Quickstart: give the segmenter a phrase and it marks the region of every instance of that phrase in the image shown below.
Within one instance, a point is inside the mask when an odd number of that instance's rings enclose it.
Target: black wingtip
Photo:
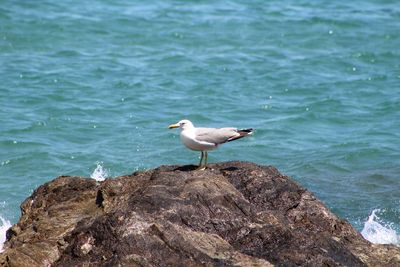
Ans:
[[[254,129],[253,128],[250,128],[246,129],[240,129],[239,132],[240,132],[250,133],[248,134],[253,133]]]
[[[230,138],[225,142],[228,142],[233,141],[239,139],[253,134],[254,129],[253,128],[249,128],[247,129],[243,129],[237,130],[237,133],[239,133],[239,136],[235,136]]]

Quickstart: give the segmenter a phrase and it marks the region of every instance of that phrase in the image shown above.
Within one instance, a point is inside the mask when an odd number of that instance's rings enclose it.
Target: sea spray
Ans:
[[[6,232],[11,226],[11,222],[1,216],[0,217],[1,224],[0,227],[0,252],[4,251],[3,250],[3,245],[6,239]]]
[[[96,180],[97,181],[103,181],[107,178],[108,174],[108,171],[102,167],[104,166],[100,165],[103,163],[101,162],[96,162],[97,165],[95,169],[91,175],[90,177]]]
[[[361,233],[365,239],[375,244],[391,244],[400,245],[400,239],[399,235],[397,235],[396,231],[392,229],[390,225],[381,221],[377,214],[382,211],[379,209],[374,209],[368,219],[364,224],[364,227]]]

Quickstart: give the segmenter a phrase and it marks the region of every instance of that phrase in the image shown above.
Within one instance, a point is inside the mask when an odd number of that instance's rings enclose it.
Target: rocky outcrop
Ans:
[[[105,180],[99,183],[92,179],[63,176],[41,186],[21,204],[22,215],[19,222],[8,231],[4,251],[0,256],[0,263],[4,266],[400,266],[400,248],[388,245],[374,245],[365,240],[350,224],[334,215],[311,193],[270,166],[266,167],[244,162],[228,162],[219,164],[210,164],[209,169],[201,171],[192,166],[162,166],[156,169]]]

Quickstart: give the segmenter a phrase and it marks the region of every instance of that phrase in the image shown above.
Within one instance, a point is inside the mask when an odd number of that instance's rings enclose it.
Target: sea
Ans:
[[[170,130],[167,126],[182,119],[190,119],[195,126],[255,128],[254,136],[225,144],[209,154],[209,163],[239,160],[274,166],[319,197],[336,215],[349,221],[370,242],[400,244],[400,3],[396,0],[294,0],[280,1],[244,0],[102,1],[41,0],[31,1],[3,0],[0,6],[0,245],[4,241],[6,230],[20,218],[20,203],[33,193],[34,189],[60,175],[76,175],[100,180],[165,165],[198,164],[200,153],[188,150],[180,142],[178,129]]]

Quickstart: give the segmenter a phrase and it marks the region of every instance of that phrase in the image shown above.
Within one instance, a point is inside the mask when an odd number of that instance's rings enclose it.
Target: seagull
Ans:
[[[180,138],[182,143],[189,149],[197,151],[201,151],[201,156],[198,169],[206,170],[207,160],[208,156],[207,151],[215,149],[221,144],[239,139],[249,135],[253,134],[253,128],[245,129],[238,129],[230,127],[222,128],[196,128],[190,120],[184,119],[175,124],[169,125],[169,129],[177,128],[181,128]],[[204,158],[204,167],[202,164]]]

